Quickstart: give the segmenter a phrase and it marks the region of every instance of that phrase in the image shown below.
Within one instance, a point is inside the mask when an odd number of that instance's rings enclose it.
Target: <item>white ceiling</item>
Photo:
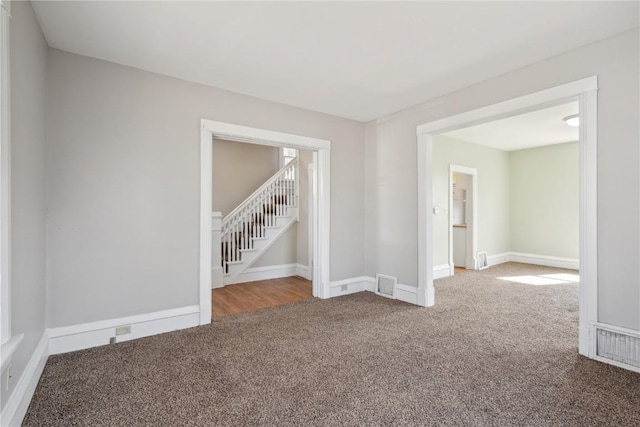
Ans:
[[[450,132],[444,133],[443,135],[473,143],[507,151],[517,150],[574,141],[579,140],[579,128],[568,126],[562,118],[579,113],[577,101],[571,103],[552,107],[528,113],[486,123]]]
[[[33,5],[47,41],[51,47],[291,105],[362,121],[368,121],[594,41],[637,27],[639,22],[639,2],[342,2],[143,2],[43,1]]]

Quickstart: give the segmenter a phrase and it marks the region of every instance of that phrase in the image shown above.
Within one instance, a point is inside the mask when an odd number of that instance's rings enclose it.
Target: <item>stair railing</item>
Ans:
[[[276,217],[287,215],[287,207],[297,206],[298,188],[298,157],[289,162],[230,213],[223,218],[221,229],[221,263],[226,273],[226,265],[231,262],[241,261],[241,250],[246,249],[253,249],[253,239],[265,237],[265,227],[276,226]]]

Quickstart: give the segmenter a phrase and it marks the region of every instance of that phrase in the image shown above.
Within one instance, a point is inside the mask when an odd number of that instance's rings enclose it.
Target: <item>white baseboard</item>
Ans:
[[[20,426],[23,420],[45,366],[49,353],[49,339],[47,331],[44,331],[41,338],[36,347],[23,372],[19,379],[0,416],[0,425],[5,426]]]
[[[510,252],[509,255],[509,261],[553,267],[577,270],[579,269],[579,260],[575,259],[541,255],[533,254]]]
[[[171,331],[199,326],[199,306],[195,305],[145,314],[69,326],[48,329],[49,339],[49,354],[55,354],[62,353],[95,347],[109,344],[111,338],[116,337],[116,342],[121,342]],[[115,327],[131,325],[131,332],[117,337]]]
[[[552,267],[571,269],[575,270],[579,269],[579,260],[575,259],[533,254],[513,252],[507,252],[503,253],[497,254],[487,256],[488,265],[489,267],[508,262],[515,262],[531,264]]]
[[[434,280],[442,278],[451,276],[451,268],[449,264],[441,264],[443,265],[438,265],[433,267],[433,278]]]
[[[330,297],[335,297],[366,291],[371,292],[375,292],[376,281],[375,277],[363,276],[332,282],[331,287]],[[396,286],[395,299],[417,305],[417,288],[415,287],[398,283]]]
[[[308,267],[300,264],[285,264],[281,265],[267,266],[249,268],[230,281],[226,285],[251,282],[256,281],[274,279],[299,275],[309,280],[308,277],[309,276]]]
[[[313,280],[312,275],[308,266],[300,264],[296,264],[296,275],[304,278],[307,280]]]
[[[517,262],[545,266],[578,270],[579,268],[579,261],[575,259],[523,253],[510,252],[506,252],[487,256],[487,262],[489,267],[508,262]],[[451,267],[447,264],[434,266],[433,276],[434,280],[451,276],[452,274]]]
[[[367,276],[362,276],[331,282],[330,289],[330,297],[334,297],[346,295],[359,292],[367,291],[374,292],[375,290],[375,279]]]
[[[577,259],[563,258],[550,256],[511,252],[506,252],[487,256],[487,262],[489,267],[508,262],[517,262],[545,266],[578,270],[579,268],[579,262]],[[451,276],[453,272],[449,264],[441,264],[433,267],[433,280]]]
[[[402,284],[398,283],[396,286],[396,299],[409,303],[416,305],[418,305],[417,287],[415,287]]]
[[[498,253],[500,254],[488,255],[487,258],[487,263],[489,267],[497,265],[504,263],[509,262],[510,253]]]

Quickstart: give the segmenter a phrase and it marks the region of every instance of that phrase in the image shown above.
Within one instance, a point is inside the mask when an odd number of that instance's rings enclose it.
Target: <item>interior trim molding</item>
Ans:
[[[255,281],[267,280],[295,276],[301,276],[308,280],[308,267],[297,263],[290,264],[286,264],[248,268],[236,278],[227,284],[228,285],[244,283]]]
[[[54,328],[48,329],[49,343],[49,354],[56,354],[96,347],[110,344],[110,338],[116,338],[116,342],[122,342],[172,331],[194,327],[199,325],[200,309],[199,305],[192,305],[179,308],[125,317]],[[130,326],[130,333],[116,336],[116,327]]]
[[[374,277],[366,276],[360,276],[331,282],[331,297],[335,297],[366,291],[375,293],[376,287],[376,280]],[[396,286],[395,295],[394,299],[406,302],[411,304],[418,305],[418,291],[416,287],[398,283]]]
[[[330,287],[330,297],[335,297],[366,291],[375,292],[375,280],[373,277],[365,276],[359,276],[357,277],[349,278],[337,281],[331,282]]]
[[[443,265],[438,265],[433,267],[433,278],[434,280],[442,278],[452,276],[451,267],[449,264],[441,264]]]
[[[508,262],[517,262],[529,264],[576,270],[579,270],[579,259],[566,258],[544,255],[533,254],[514,252],[505,252],[487,256],[488,266],[490,267]],[[433,266],[433,274],[434,280],[446,277],[453,275],[450,266],[447,264]]]
[[[265,145],[270,145],[280,147],[285,146],[291,148],[314,150],[322,149],[331,150],[331,141],[317,138],[285,133],[222,122],[204,119],[201,119],[201,129],[215,134],[217,138]]]
[[[509,252],[504,252],[506,253],[500,253],[492,255],[487,255],[487,261],[488,267],[501,264],[504,263],[509,262],[509,258],[510,254]]]
[[[48,331],[45,330],[42,335],[34,351],[17,383],[0,416],[0,425],[7,426],[20,426],[26,414],[29,405],[33,396],[49,355],[49,342]]]
[[[576,97],[585,93],[598,90],[597,76],[592,76],[568,83],[497,103],[417,126],[415,134],[420,135],[436,132],[441,133],[456,130],[462,127],[466,127],[486,122],[488,118],[493,121],[511,116],[515,113],[520,114],[537,110],[542,105],[546,105],[557,100]]]
[[[406,302],[411,304],[418,305],[418,290],[416,287],[398,283],[396,287],[395,299]]]
[[[579,270],[579,260],[577,259],[559,257],[525,253],[511,252],[508,255],[508,262],[518,262],[522,263],[553,267],[569,269],[575,270]]]
[[[489,267],[508,262],[514,262],[567,269],[578,270],[580,264],[578,259],[526,253],[514,252],[506,252],[487,256],[487,259]]]

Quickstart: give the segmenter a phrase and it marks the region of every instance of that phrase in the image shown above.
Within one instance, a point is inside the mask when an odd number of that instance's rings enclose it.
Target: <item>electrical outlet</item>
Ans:
[[[341,286],[341,291],[347,291],[348,289],[348,285],[346,284],[342,285]]]
[[[128,334],[132,333],[131,332],[131,327],[132,326],[129,325],[125,326],[117,327],[115,332],[117,337],[118,336]]]
[[[5,387],[6,391],[8,391],[10,387],[12,375],[12,364],[10,363],[7,368],[6,375],[6,383]]]
[[[114,344],[118,341],[116,341],[116,337],[110,337],[109,342],[109,344]]]

